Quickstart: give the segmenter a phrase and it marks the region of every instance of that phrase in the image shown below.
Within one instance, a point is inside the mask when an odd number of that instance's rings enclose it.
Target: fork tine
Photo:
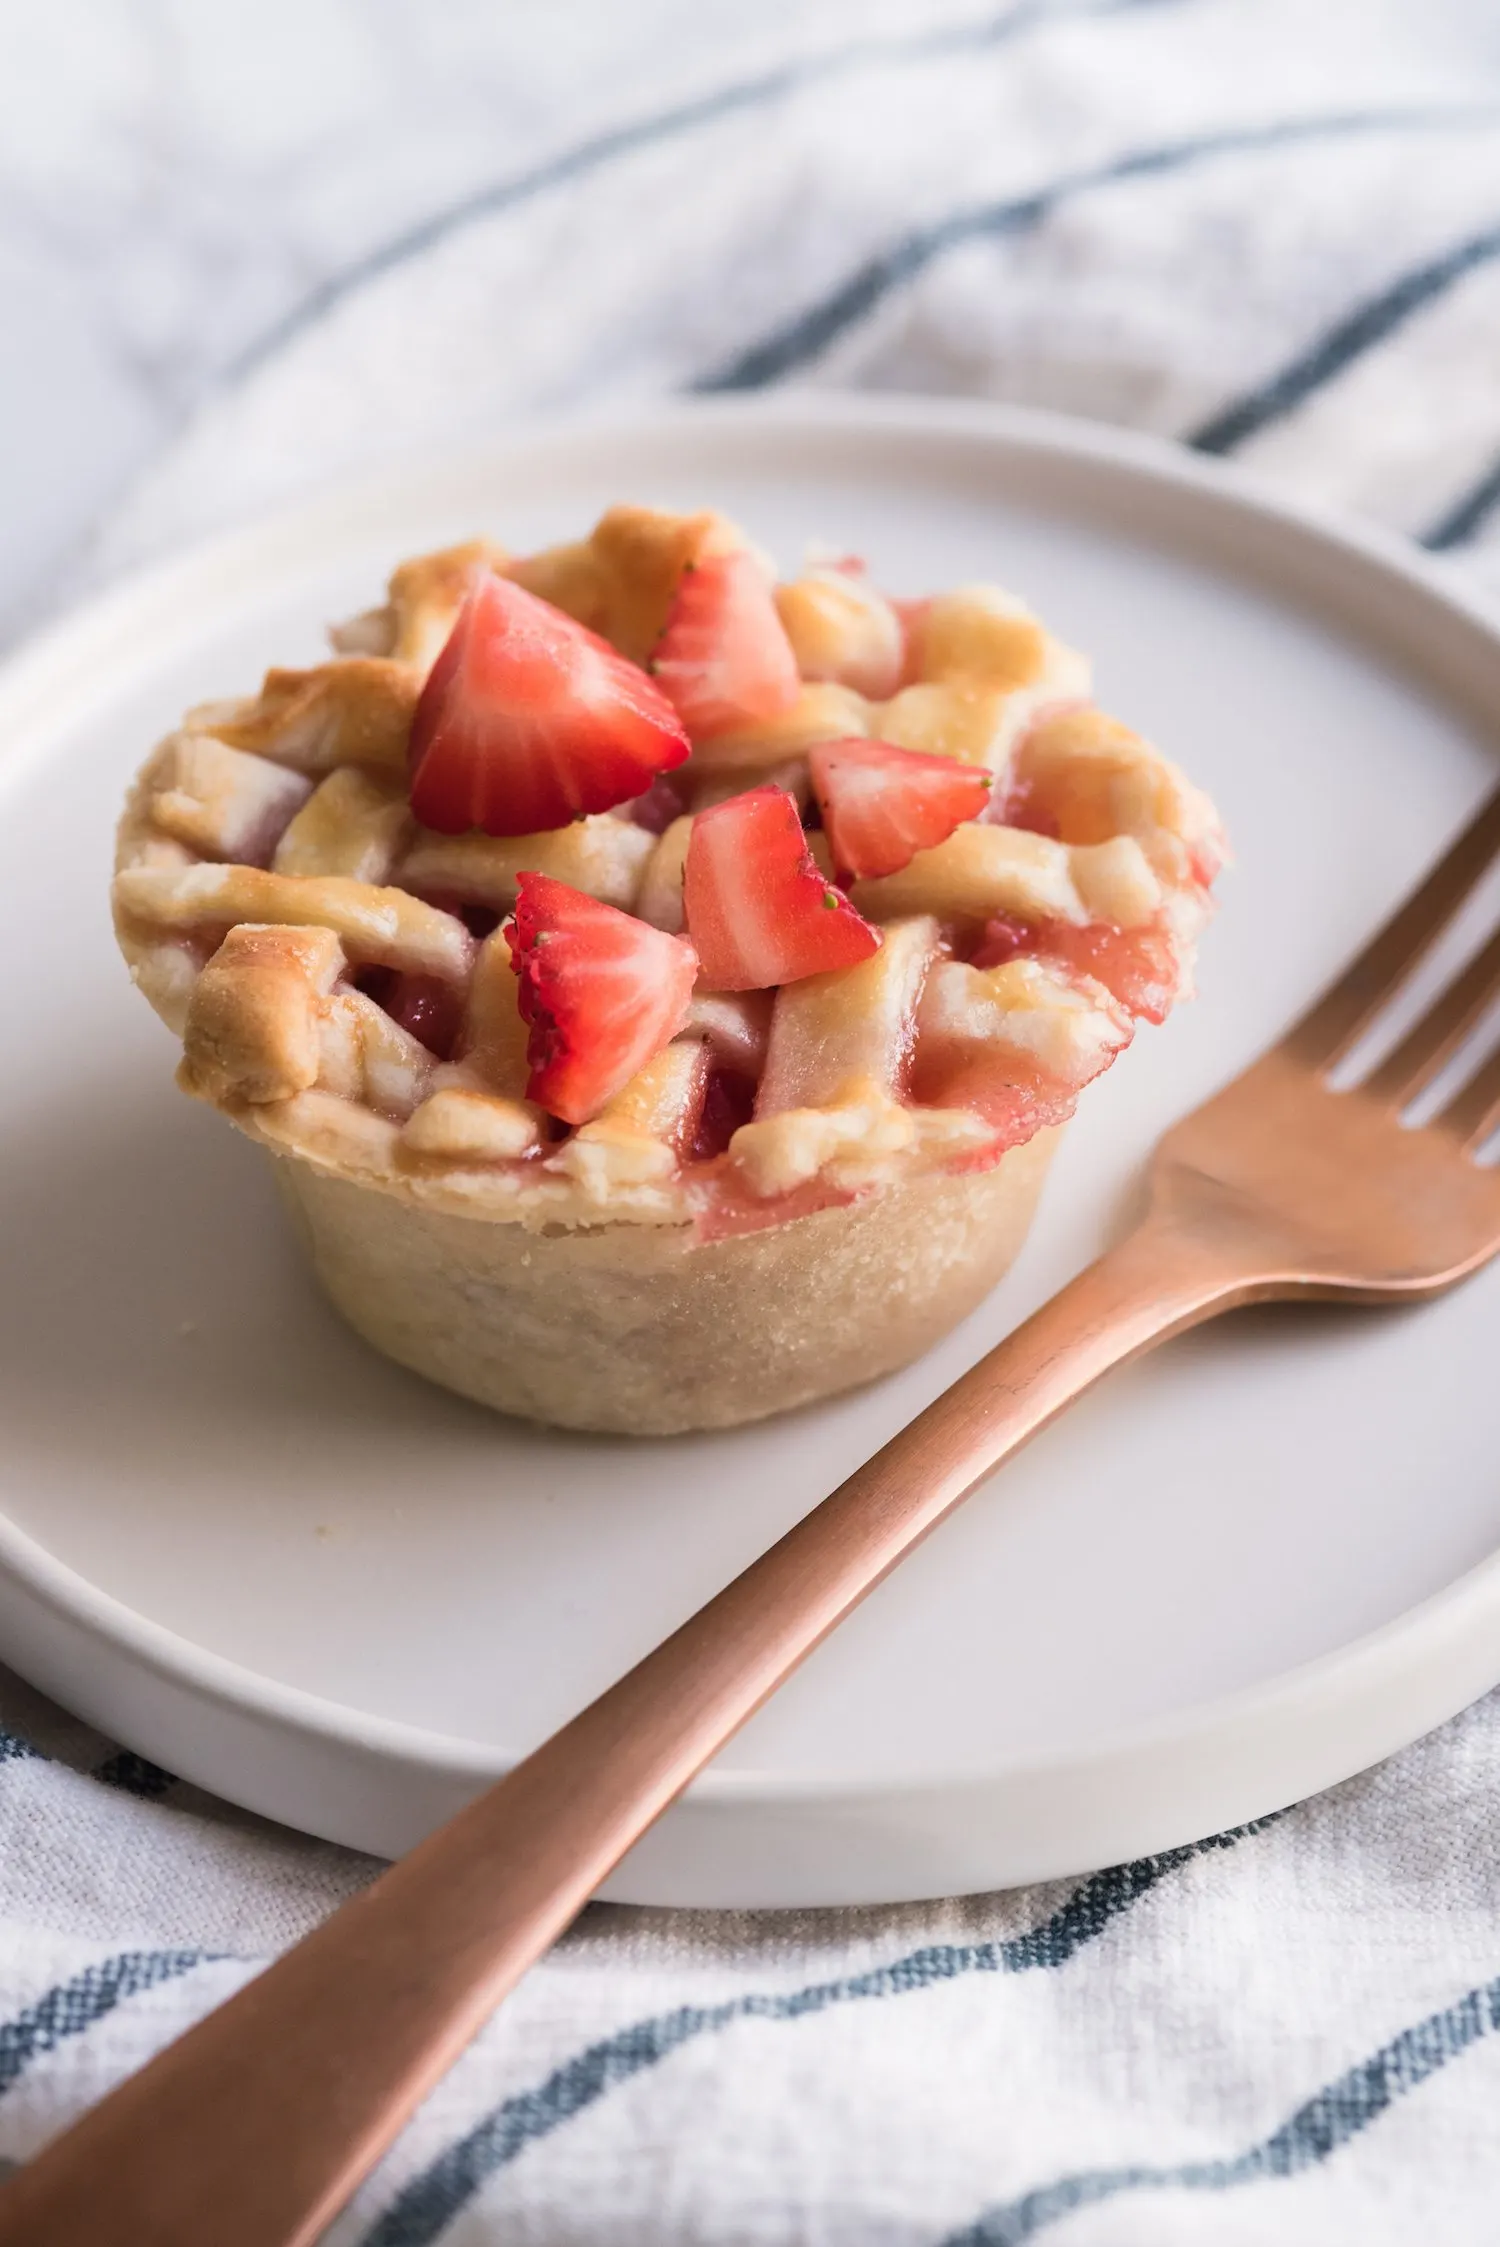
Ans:
[[[1393,990],[1402,982],[1446,926],[1500,848],[1500,790],[1496,790],[1416,892],[1397,911],[1345,973],[1289,1033],[1284,1045],[1309,1067],[1325,1069],[1347,1052]]]
[[[1438,1128],[1453,1135],[1464,1147],[1478,1147],[1500,1123],[1500,1050],[1492,1054],[1477,1074],[1435,1121]]]
[[[1467,1034],[1476,1026],[1500,988],[1500,934],[1500,929],[1361,1088],[1365,1095],[1384,1101],[1405,1101],[1420,1091],[1458,1050]]]

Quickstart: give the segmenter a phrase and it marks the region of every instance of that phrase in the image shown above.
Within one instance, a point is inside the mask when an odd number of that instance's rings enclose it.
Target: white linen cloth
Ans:
[[[942,390],[1041,403],[1174,433],[1409,531],[1500,592],[1500,24],[1490,0],[1019,0],[992,10],[920,0],[775,0],[753,12],[659,0],[619,13],[597,4],[495,12],[511,92],[489,181],[467,182],[449,210],[419,203],[211,382],[195,417],[101,537],[96,571],[300,492],[332,474],[553,411],[682,390],[798,382]],[[1500,1697],[1375,1771],[1250,1830],[1048,1888],[881,1911],[719,1916],[596,1906],[507,2003],[328,2236],[340,2247],[783,2247],[992,2247],[1055,2234],[1060,2247],[1494,2241],[1500,2221]],[[12,1681],[0,1701],[0,2154],[18,2160],[370,1876],[371,1863],[243,1816],[96,1738]]]

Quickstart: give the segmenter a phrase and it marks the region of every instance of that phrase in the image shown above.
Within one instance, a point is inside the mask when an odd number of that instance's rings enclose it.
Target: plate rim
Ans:
[[[1307,1700],[1338,1691],[1351,1671],[1380,1666],[1392,1655],[1420,1658],[1426,1636],[1442,1636],[1454,1608],[1473,1607],[1479,1617],[1500,1618],[1500,1553],[1499,1548],[1445,1586],[1373,1630],[1258,1683],[1196,1702],[1189,1710],[1098,1732],[1086,1746],[1012,1754],[985,1764],[946,1765],[860,1777],[810,1766],[779,1776],[746,1766],[705,1769],[687,1789],[696,1801],[731,1796],[739,1805],[789,1806],[811,1799],[844,1801],[988,1791],[998,1783],[1079,1776],[1100,1765],[1196,1745],[1222,1730],[1304,1709]],[[0,1509],[0,1570],[62,1618],[113,1642],[144,1667],[226,1706],[377,1756],[419,1762],[447,1777],[489,1779],[511,1770],[520,1757],[469,1739],[365,1711],[302,1687],[284,1684],[147,1617],[56,1558]]]
[[[435,484],[458,473],[579,446],[668,438],[686,426],[833,429],[921,438],[942,434],[988,442],[1013,453],[1128,470],[1216,512],[1238,515],[1339,563],[1357,562],[1473,633],[1500,666],[1500,620],[1442,565],[1393,531],[1272,487],[1236,463],[1201,456],[1165,438],[1053,412],[980,400],[790,388],[769,395],[690,398],[640,408],[525,420],[486,446],[434,447],[386,469],[331,480],[299,504],[262,510],[215,534],[128,569],[0,657],[0,778],[13,778],[46,749],[46,733],[77,718],[128,680],[132,645],[144,645],[190,587],[195,605],[260,579],[279,547],[310,569],[348,541],[360,521],[421,504]],[[1367,1690],[1404,1668],[1426,1672],[1444,1649],[1500,1619],[1500,1546],[1466,1571],[1375,1629],[1253,1684],[1168,1714],[1092,1734],[1086,1746],[1008,1754],[977,1764],[885,1770],[877,1778],[818,1768],[779,1773],[754,1767],[707,1768],[688,1789],[689,1801],[746,1808],[991,1792],[1012,1782],[1079,1779],[1102,1768],[1194,1751],[1215,1734],[1269,1724]],[[164,1679],[222,1706],[376,1758],[395,1759],[455,1779],[485,1782],[512,1768],[519,1753],[378,1714],[266,1675],[154,1621],[68,1565],[10,1519],[0,1500],[0,1572],[46,1609]],[[1377,1761],[1429,1728],[1427,1722],[1377,1751]]]

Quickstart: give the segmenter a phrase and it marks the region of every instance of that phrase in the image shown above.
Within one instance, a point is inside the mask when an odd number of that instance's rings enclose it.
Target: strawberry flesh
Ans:
[[[518,1005],[529,1027],[527,1096],[569,1124],[582,1124],[598,1113],[685,1025],[699,963],[691,945],[545,875],[522,872],[510,935],[512,967],[519,979]]]
[[[410,737],[411,804],[419,822],[444,834],[478,829],[497,837],[537,833],[639,797],[662,772],[686,760],[691,744],[669,700],[644,672],[579,623],[511,581],[488,572],[476,579],[418,700]]]
[[[795,703],[801,687],[795,657],[774,603],[771,584],[752,554],[740,549],[689,565],[680,580],[649,669],[694,739],[702,739],[779,715]]]
[[[809,852],[794,800],[786,790],[765,784],[698,813],[692,825],[685,866],[684,899],[687,927],[698,952],[705,988],[726,991],[766,989],[866,959],[880,947],[881,935],[819,871]]]
[[[991,786],[990,772],[951,759],[908,750],[877,741],[857,738],[817,744],[810,753],[810,770],[837,871],[844,877],[864,879],[894,873],[908,865],[916,853],[945,841],[960,823],[980,817],[988,804]]]

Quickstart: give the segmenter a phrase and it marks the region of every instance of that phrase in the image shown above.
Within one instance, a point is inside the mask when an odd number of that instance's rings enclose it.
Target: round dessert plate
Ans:
[[[0,1653],[32,1681],[157,1763],[273,1817],[383,1854],[401,1851],[629,1665],[1092,1256],[1125,1221],[1153,1139],[1267,1043],[1408,886],[1495,780],[1500,638],[1404,545],[1293,509],[1232,472],[1138,438],[1044,417],[930,401],[788,400],[679,407],[621,426],[567,426],[348,490],[120,586],[14,660],[0,679],[0,938],[9,965],[0,1107]],[[1200,995],[1083,1096],[1019,1266],[976,1316],[904,1376],[743,1432],[649,1442],[578,1438],[503,1420],[427,1386],[368,1352],[324,1305],[282,1221],[263,1155],[173,1088],[174,1044],[127,982],[106,912],[112,826],[131,771],[189,703],[251,688],[267,664],[317,661],[325,622],[371,604],[397,558],[483,531],[519,549],[578,534],[616,499],[727,509],[789,567],[812,539],[857,552],[899,594],[989,578],[1021,591],[1064,639],[1093,653],[1100,696],[1216,795],[1238,854],[1202,954]],[[1057,1876],[1178,1843],[1299,1799],[1392,1751],[1500,1680],[1500,1385],[1493,1377],[1500,1267],[1427,1309],[1240,1313],[1106,1383],[979,1494],[826,1644],[627,1859],[607,1893],[649,1903],[782,1906],[897,1899]]]

